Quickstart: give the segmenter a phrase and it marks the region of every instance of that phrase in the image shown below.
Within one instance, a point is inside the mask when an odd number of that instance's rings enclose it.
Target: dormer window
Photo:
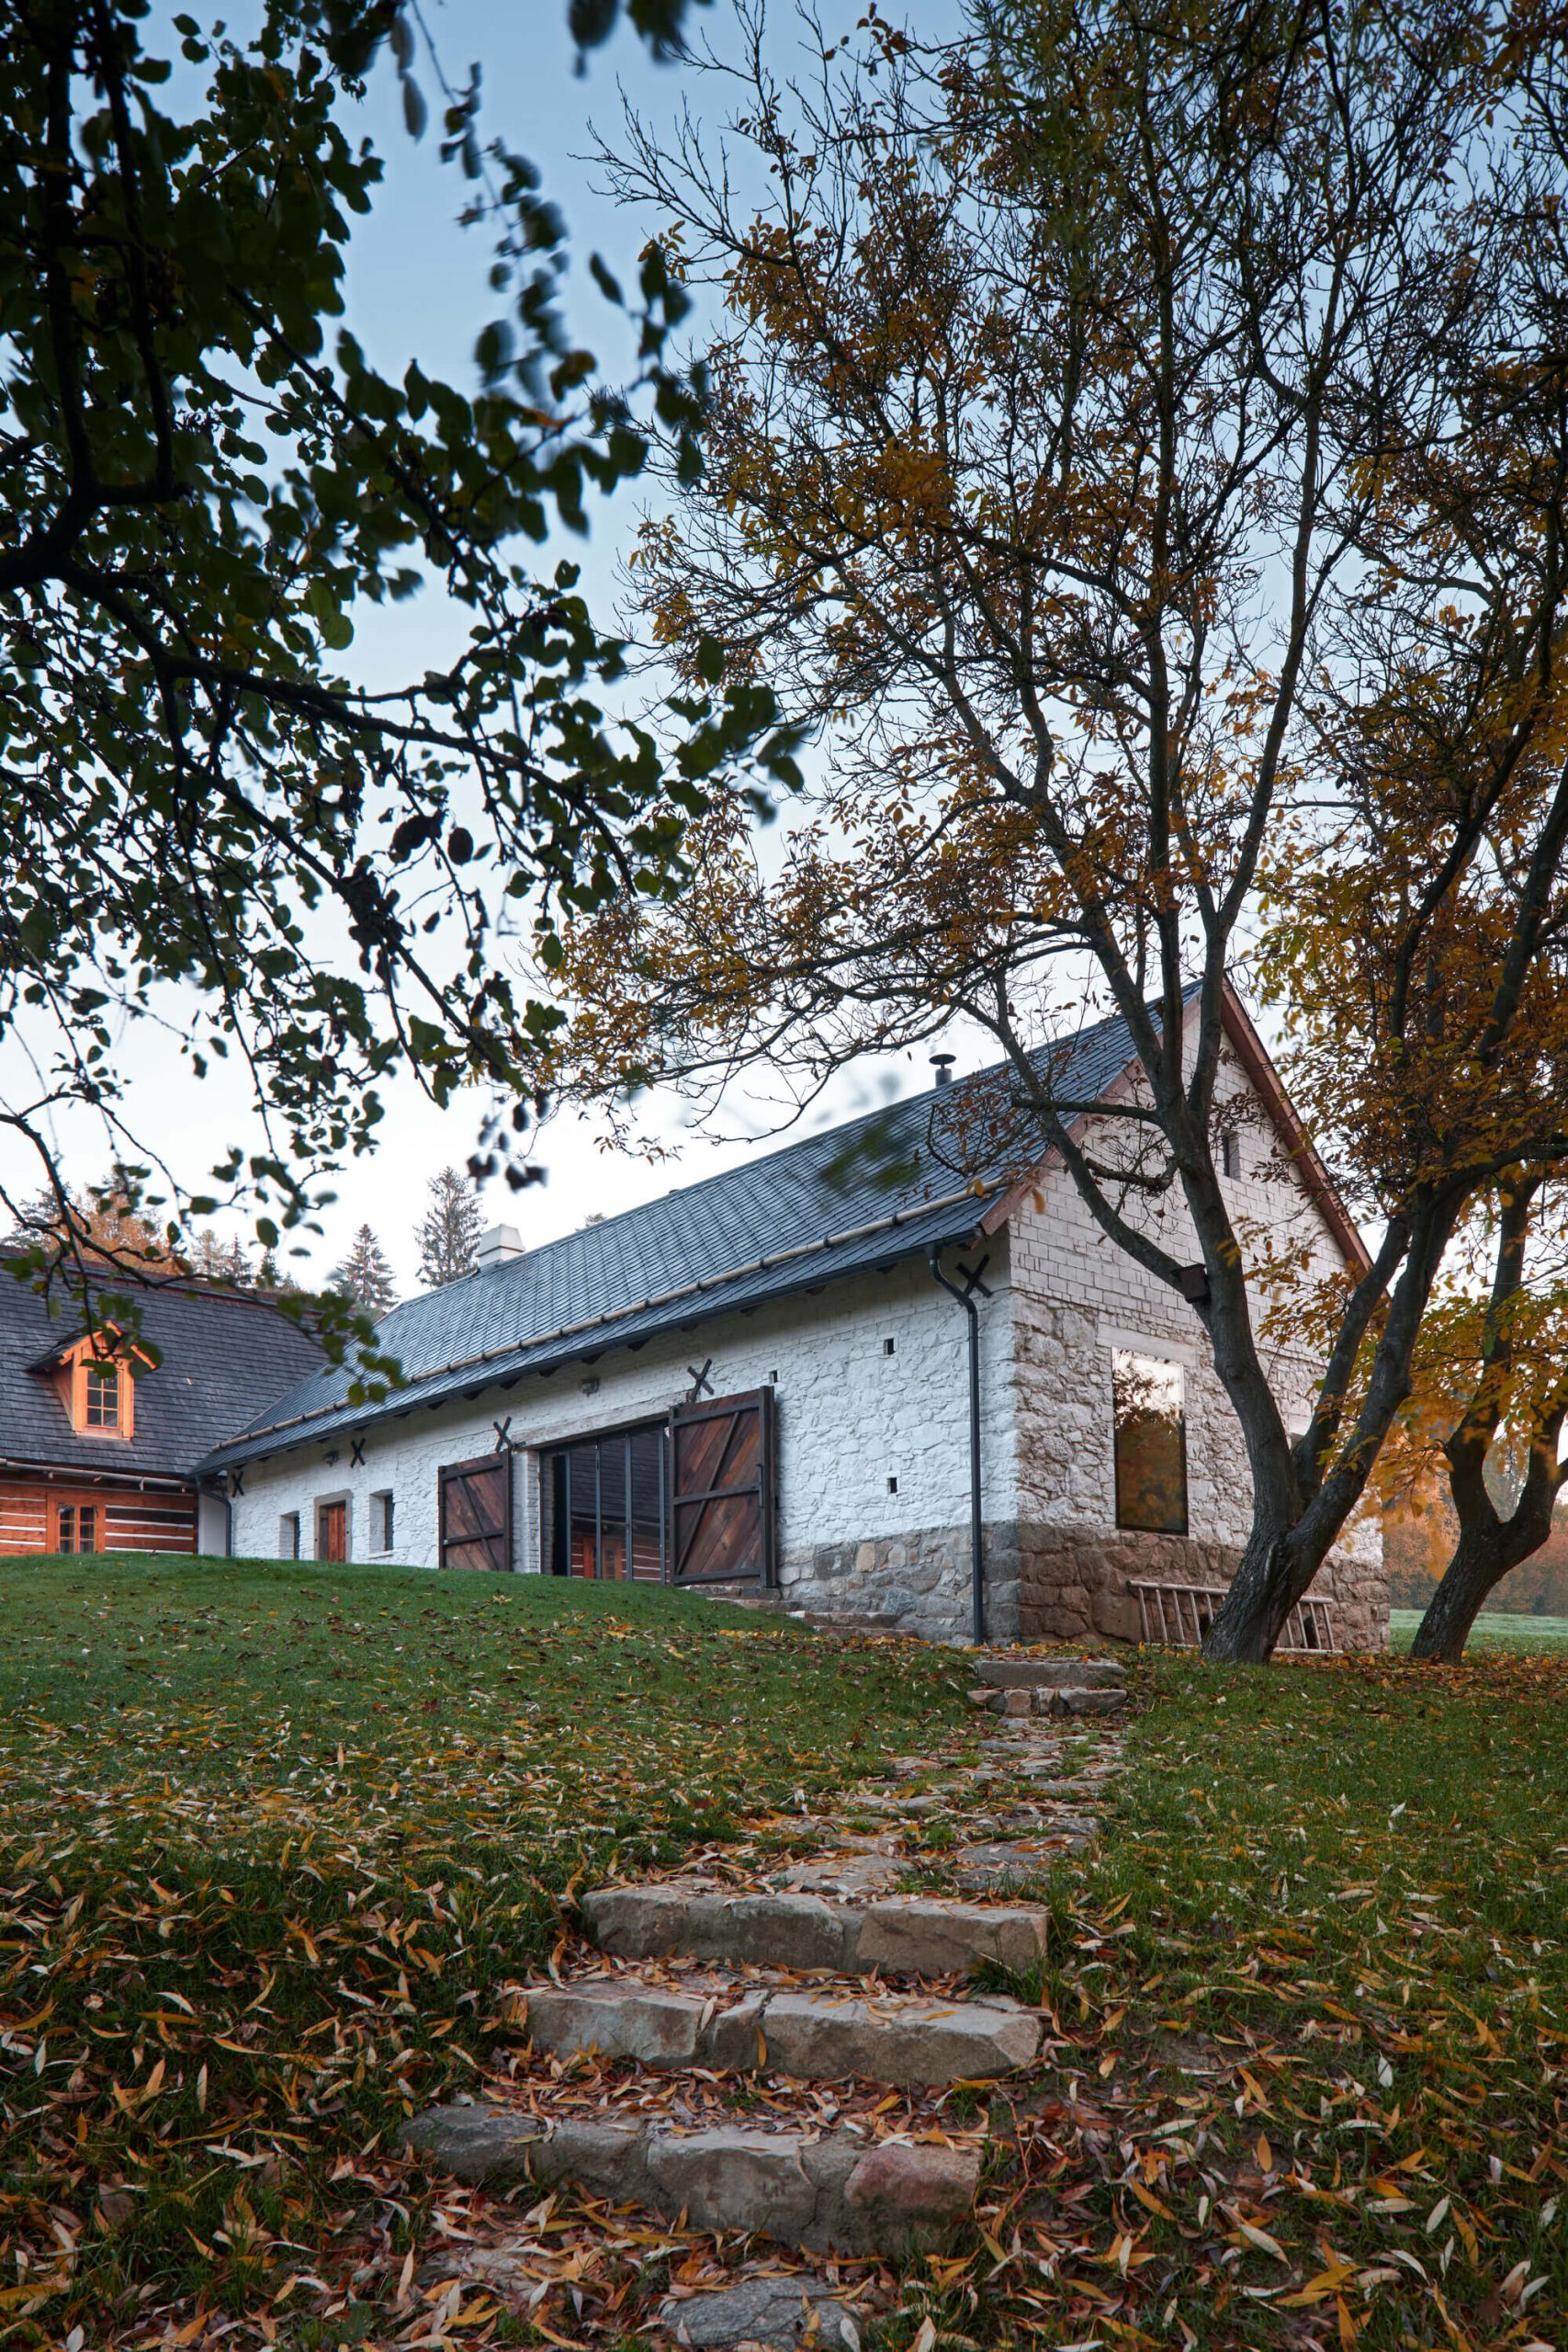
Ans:
[[[51,1380],[74,1434],[107,1441],[131,1441],[134,1435],[136,1378],[140,1370],[152,1368],[150,1360],[111,1324],[64,1344],[29,1368],[36,1375]]]
[[[84,1395],[85,1428],[91,1430],[118,1430],[119,1426],[120,1367],[115,1363],[103,1364],[89,1361],[84,1365],[85,1384]]]

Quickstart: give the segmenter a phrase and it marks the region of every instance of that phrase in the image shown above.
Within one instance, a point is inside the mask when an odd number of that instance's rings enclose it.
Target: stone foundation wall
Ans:
[[[1238,1547],[1177,1537],[1107,1532],[1089,1525],[991,1523],[986,1529],[986,1623],[988,1640],[1139,1641],[1141,1614],[1133,1579],[1225,1588],[1242,1557]],[[970,1638],[970,1539],[967,1522],[881,1540],[801,1548],[781,1560],[784,1606],[846,1616],[884,1615],[896,1619],[900,1630],[933,1640],[965,1642]],[[1389,1595],[1381,1563],[1341,1551],[1331,1555],[1311,1590],[1335,1605],[1337,1639],[1346,1650],[1380,1651],[1387,1647]]]
[[[1027,1522],[1010,1532],[1020,1637],[1028,1640],[1099,1638],[1135,1642],[1141,1638],[1141,1611],[1132,1580],[1227,1588],[1242,1556],[1238,1547],[1171,1536],[1107,1532],[1092,1528]],[[1337,1638],[1346,1650],[1382,1651],[1388,1645],[1388,1589],[1382,1563],[1345,1550],[1332,1553],[1311,1588],[1314,1596],[1334,1604]]]
[[[967,1520],[959,1525],[917,1531],[892,1538],[785,1549],[779,1566],[784,1607],[847,1616],[886,1615],[897,1619],[900,1630],[932,1640],[965,1642],[971,1638],[971,1542]],[[1016,1639],[1019,1626],[1018,1555],[1010,1528],[987,1530],[987,1630],[991,1639]]]

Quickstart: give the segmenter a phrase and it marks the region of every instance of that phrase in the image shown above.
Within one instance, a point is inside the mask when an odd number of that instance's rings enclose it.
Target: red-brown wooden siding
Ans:
[[[63,1479],[34,1482],[0,1481],[0,1555],[46,1554],[55,1550],[58,1507],[93,1508],[97,1514],[96,1549],[101,1551],[194,1553],[197,1547],[197,1505],[195,1490],[144,1490],[69,1482]]]

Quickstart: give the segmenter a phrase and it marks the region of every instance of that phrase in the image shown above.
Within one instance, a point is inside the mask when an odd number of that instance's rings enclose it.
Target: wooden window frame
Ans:
[[[1114,1348],[1111,1351],[1111,1422],[1115,1524],[1118,1532],[1187,1540],[1190,1538],[1190,1482],[1188,1438],[1188,1381],[1186,1366],[1173,1358],[1159,1355],[1152,1346],[1144,1349]],[[1118,1397],[1117,1358],[1123,1356],[1132,1363],[1146,1363],[1175,1375],[1179,1384],[1180,1402],[1177,1424],[1179,1458],[1181,1510],[1179,1526],[1151,1527],[1145,1519],[1132,1517],[1122,1447],[1123,1426]]]
[[[133,1441],[135,1431],[135,1378],[131,1357],[137,1351],[120,1352],[115,1344],[119,1335],[111,1329],[106,1333],[87,1335],[62,1352],[55,1374],[56,1385],[74,1434],[107,1442]],[[95,1422],[88,1419],[89,1373],[112,1371],[117,1378],[117,1419],[112,1423]]]
[[[395,1488],[372,1490],[368,1498],[368,1521],[367,1532],[367,1555],[379,1557],[386,1556],[394,1549]]]

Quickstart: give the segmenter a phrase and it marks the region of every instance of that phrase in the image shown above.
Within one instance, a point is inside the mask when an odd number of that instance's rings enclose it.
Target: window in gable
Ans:
[[[1223,1172],[1226,1178],[1235,1179],[1241,1177],[1242,1169],[1240,1138],[1235,1133],[1227,1133],[1221,1138]]]

